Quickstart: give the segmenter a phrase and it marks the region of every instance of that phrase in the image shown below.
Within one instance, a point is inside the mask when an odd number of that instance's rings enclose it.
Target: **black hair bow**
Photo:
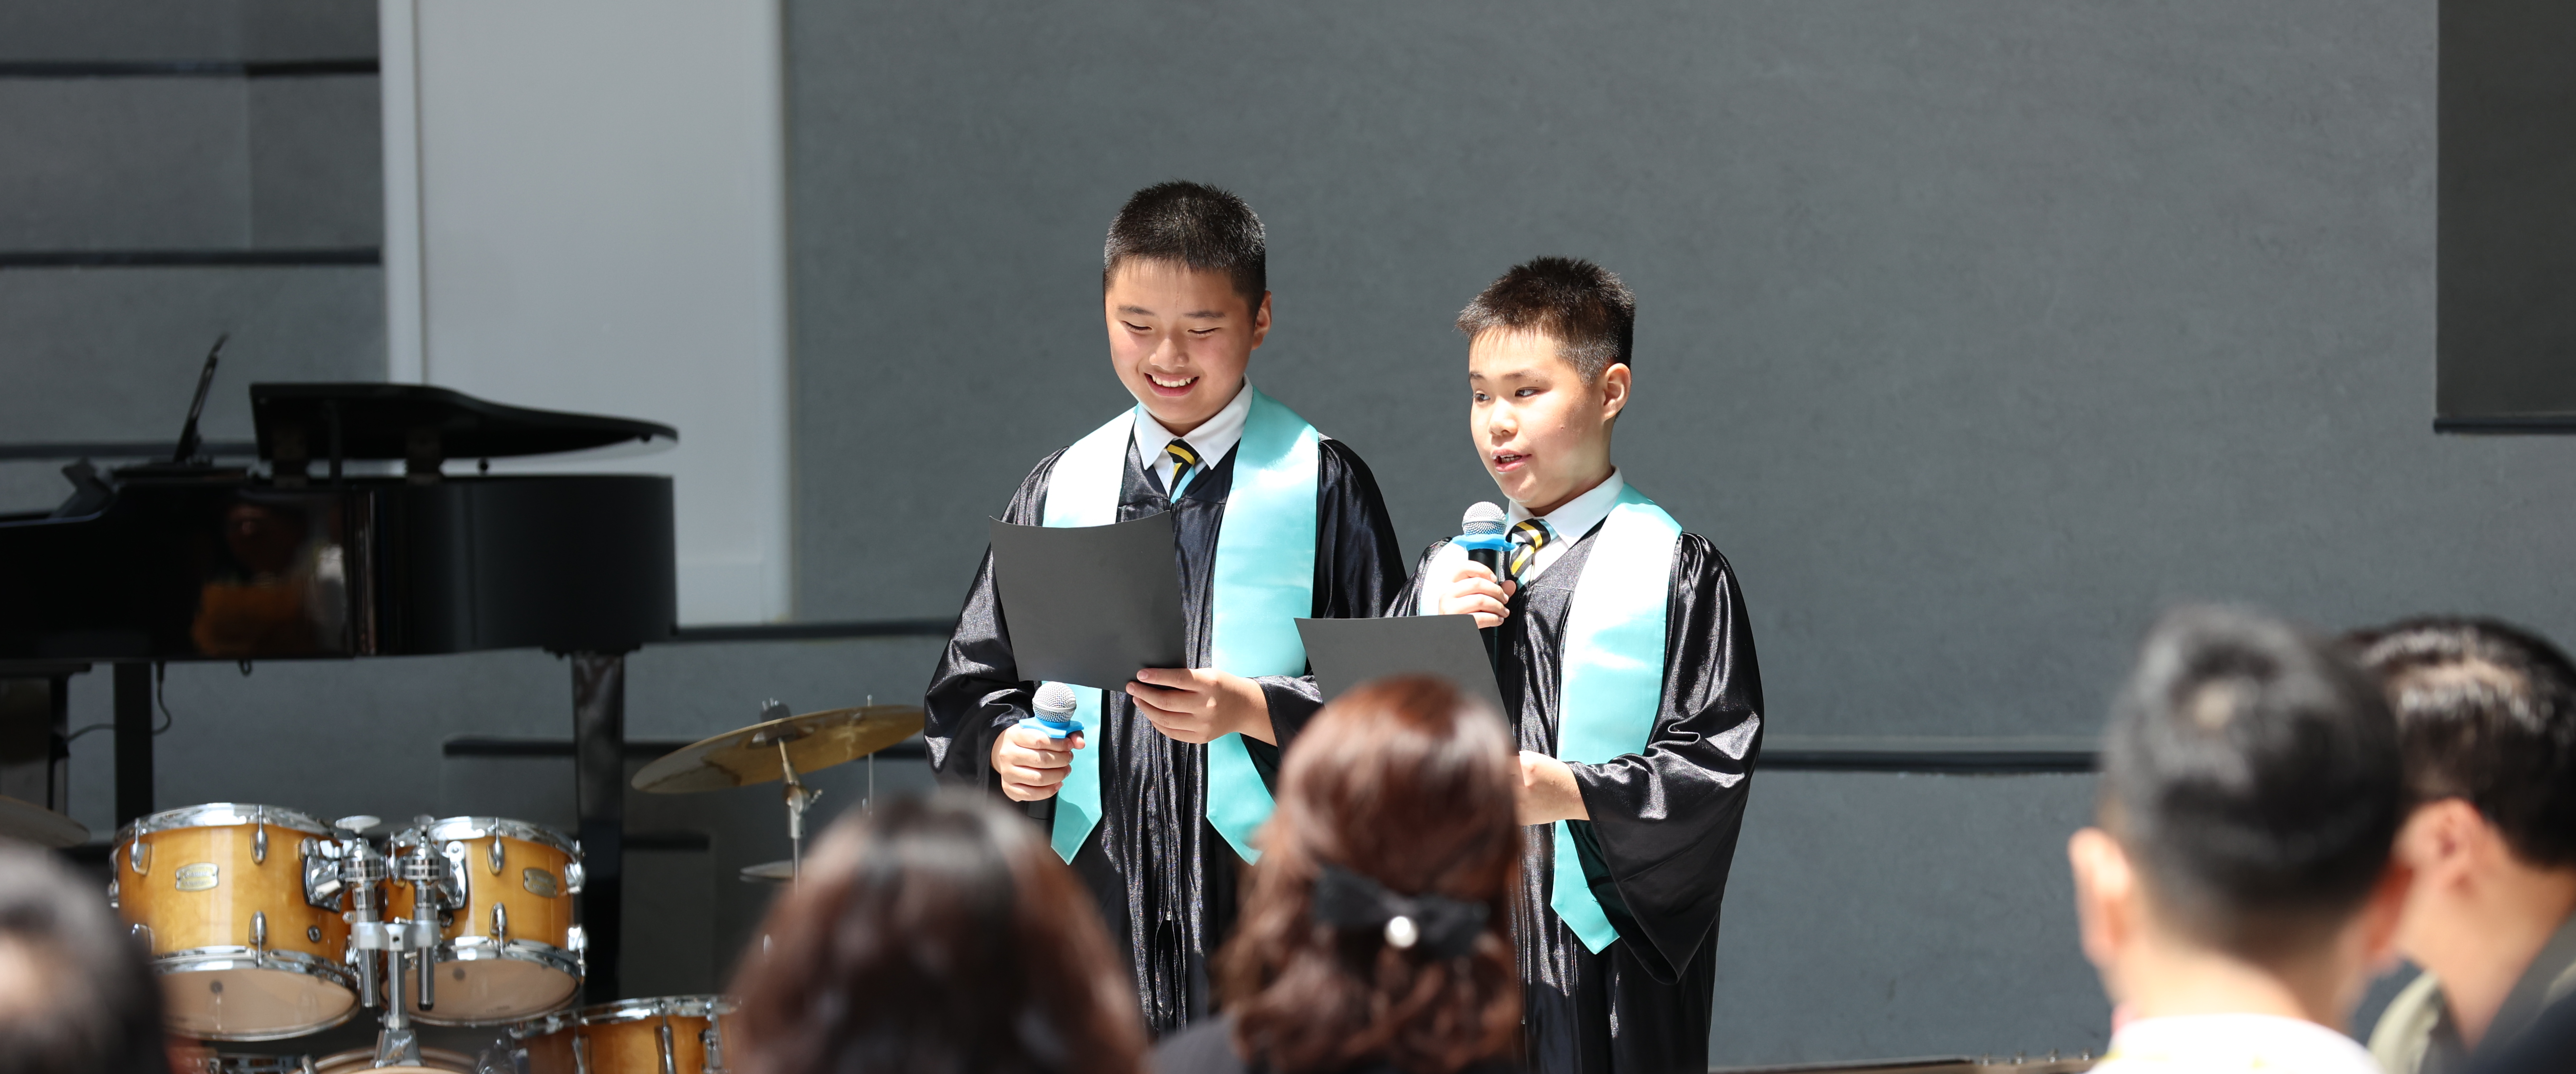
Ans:
[[[1317,922],[1339,928],[1382,929],[1385,942],[1398,949],[1411,949],[1419,943],[1431,956],[1445,960],[1470,954],[1489,917],[1489,907],[1485,902],[1460,900],[1436,895],[1405,896],[1391,891],[1376,880],[1324,863],[1313,887],[1312,914]]]

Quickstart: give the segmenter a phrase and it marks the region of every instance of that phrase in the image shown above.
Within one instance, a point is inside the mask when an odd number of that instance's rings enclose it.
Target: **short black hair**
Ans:
[[[160,993],[142,945],[109,907],[99,885],[82,880],[42,850],[0,842],[0,979],[22,972],[41,985],[30,994],[0,996],[0,1070],[21,1074],[167,1074]]]
[[[2397,728],[2376,682],[2337,647],[2267,615],[2242,609],[2201,606],[2177,609],[2162,618],[2147,637],[2135,669],[2116,701],[2104,742],[2100,791],[2104,824],[2128,851],[2162,917],[2180,931],[2219,950],[2261,962],[2308,949],[2349,921],[2385,873],[2404,806]]]
[[[1458,315],[1455,327],[1472,340],[1488,331],[1534,331],[1557,341],[1561,356],[1575,366],[1587,383],[1596,380],[1611,364],[1632,364],[1635,297],[1615,274],[1588,260],[1543,255],[1513,267],[1474,298]]]
[[[2465,799],[2494,825],[2517,855],[2536,865],[2557,868],[2576,866],[2576,668],[2567,655],[2538,634],[2497,620],[2460,617],[2419,617],[2353,635],[2364,667],[2379,676],[2398,719],[2409,797],[2418,803],[2453,797]]]
[[[1103,285],[1105,292],[1122,262],[1140,259],[1175,263],[1194,270],[1225,272],[1249,306],[1257,310],[1266,291],[1266,235],[1260,219],[1241,197],[1213,185],[1177,180],[1149,186],[1133,194],[1112,219],[1104,246]]]

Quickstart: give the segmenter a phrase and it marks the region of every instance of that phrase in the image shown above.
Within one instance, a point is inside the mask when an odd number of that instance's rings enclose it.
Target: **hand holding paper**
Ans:
[[[1139,710],[1162,734],[1182,742],[1207,743],[1228,733],[1239,733],[1262,742],[1276,744],[1275,732],[1270,720],[1266,695],[1254,680],[1211,669],[1140,669],[1125,691],[1139,703]]]

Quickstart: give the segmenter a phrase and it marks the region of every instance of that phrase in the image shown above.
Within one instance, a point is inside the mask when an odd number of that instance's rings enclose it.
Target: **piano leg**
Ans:
[[[600,1003],[622,998],[618,978],[622,930],[622,843],[625,787],[624,738],[623,654],[576,652],[571,654],[574,695],[574,742],[577,807],[585,878],[580,907],[586,941],[584,1003]]]
[[[119,829],[155,811],[152,665],[148,662],[122,662],[114,665],[113,682],[114,787],[115,819]]]

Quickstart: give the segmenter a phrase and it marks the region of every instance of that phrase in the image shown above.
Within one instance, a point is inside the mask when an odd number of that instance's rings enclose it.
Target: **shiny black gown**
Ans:
[[[1159,1036],[1211,1010],[1208,960],[1231,930],[1242,861],[1204,817],[1206,746],[1169,740],[1138,715],[1132,697],[1106,691],[1100,722],[1086,730],[1087,749],[1099,751],[1102,818],[1071,864],[1095,894],[1113,942],[1132,952],[1139,999],[1150,1028]],[[1027,715],[1034,685],[1017,673],[987,551],[925,698],[929,764],[942,779],[1000,790],[988,762],[993,736]],[[1320,448],[1313,617],[1369,617],[1401,595],[1406,580],[1402,554],[1372,473],[1346,445],[1325,439]],[[1171,510],[1176,516],[1175,566],[1180,575],[1192,666],[1208,664],[1212,570],[1235,453],[1186,485],[1176,505],[1137,461],[1131,437],[1117,518],[1123,522]],[[1281,747],[1287,745],[1321,705],[1312,676],[1259,677]],[[1056,453],[1041,462],[1018,489],[1001,519],[1016,524],[1039,524]],[[1245,745],[1266,784],[1275,782],[1280,748],[1247,739]],[[1052,800],[1030,809],[1042,822],[1052,818]]]
[[[1550,826],[1526,828],[1522,893],[1512,913],[1525,989],[1524,1038],[1529,1069],[1551,1073],[1705,1071],[1707,1061],[1719,912],[1761,742],[1763,699],[1748,618],[1738,581],[1724,557],[1703,537],[1684,533],[1676,553],[1669,600],[1663,695],[1646,752],[1599,765],[1571,764],[1592,820],[1571,823],[1583,874],[1620,937],[1597,956],[1547,906],[1556,863]],[[1516,593],[1501,632],[1500,690],[1514,716],[1519,748],[1553,755],[1558,738],[1564,631],[1574,587],[1595,543],[1598,525]],[[1417,614],[1424,578],[1417,579],[1390,614]]]

